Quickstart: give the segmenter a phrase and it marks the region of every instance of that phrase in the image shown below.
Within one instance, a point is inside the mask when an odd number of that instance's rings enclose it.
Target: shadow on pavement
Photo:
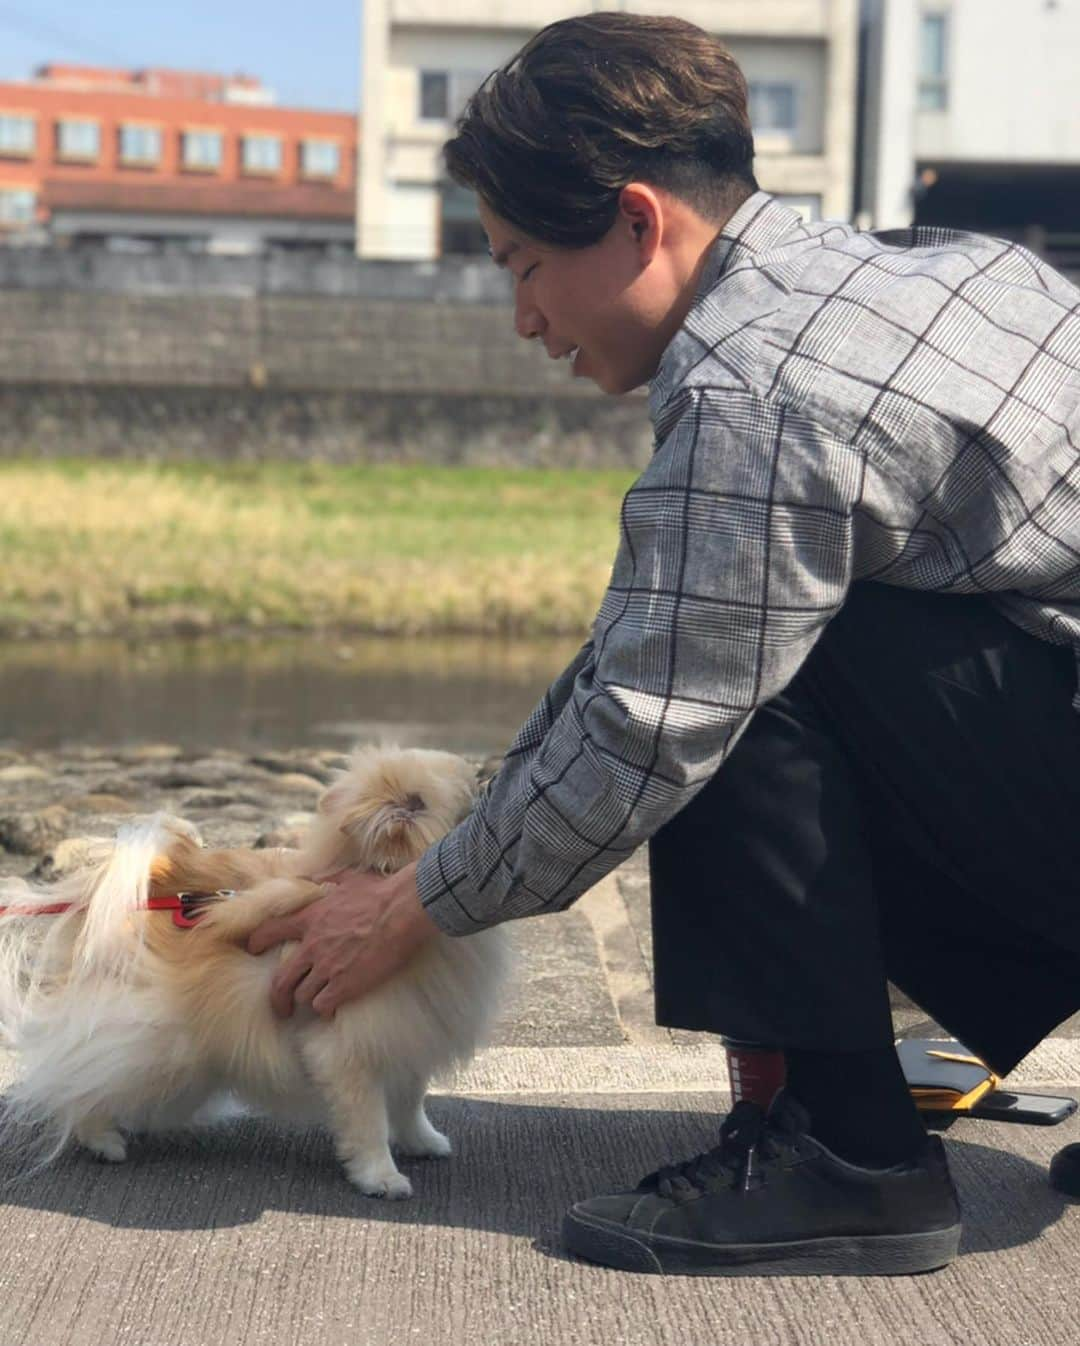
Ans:
[[[603,1106],[553,1099],[499,1101],[440,1097],[429,1101],[431,1119],[454,1139],[455,1155],[446,1161],[401,1161],[417,1192],[412,1202],[384,1203],[360,1196],[344,1179],[327,1132],[288,1129],[260,1118],[246,1117],[175,1137],[155,1136],[134,1141],[126,1165],[106,1165],[81,1152],[68,1154],[46,1170],[25,1176],[11,1156],[0,1156],[0,1205],[55,1213],[118,1228],[157,1230],[210,1230],[251,1224],[270,1213],[484,1230],[534,1238],[538,1251],[556,1251],[559,1224],[565,1207],[586,1196],[633,1186],[644,1172],[711,1146],[716,1140],[716,1095],[680,1096],[679,1107],[657,1107],[658,1099],[604,1097]],[[1047,1185],[1044,1164],[1005,1150],[950,1138],[946,1144],[965,1211],[964,1252],[982,1252],[1022,1245],[1035,1239],[1060,1216],[1067,1203]]]

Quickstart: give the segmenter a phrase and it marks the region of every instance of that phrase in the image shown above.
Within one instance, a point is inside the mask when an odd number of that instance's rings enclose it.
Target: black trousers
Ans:
[[[1077,682],[1073,652],[1026,635],[982,597],[932,595],[867,583],[857,584],[789,687],[758,711],[720,772],[650,843],[657,1022],[784,1047],[839,1051],[878,1048],[893,1041],[887,979],[1002,1074],[1080,1006],[1080,714],[1070,706]]]

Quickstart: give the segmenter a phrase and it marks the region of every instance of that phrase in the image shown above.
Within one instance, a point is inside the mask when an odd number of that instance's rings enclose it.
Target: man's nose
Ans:
[[[546,328],[546,322],[537,307],[530,301],[523,301],[520,296],[515,301],[515,329],[518,335],[525,339],[531,339],[542,336]]]

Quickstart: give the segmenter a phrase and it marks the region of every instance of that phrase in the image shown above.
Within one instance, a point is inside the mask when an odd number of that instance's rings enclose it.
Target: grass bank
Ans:
[[[405,635],[451,634],[563,635],[585,632],[603,592],[617,541],[619,503],[634,474],[623,471],[561,471],[281,464],[152,466],[81,461],[0,462],[0,635],[127,634],[257,629],[321,629]]]

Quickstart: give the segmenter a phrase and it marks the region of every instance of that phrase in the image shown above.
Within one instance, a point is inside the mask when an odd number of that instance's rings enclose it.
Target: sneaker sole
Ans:
[[[948,1264],[958,1253],[961,1229],[959,1224],[940,1230],[906,1234],[827,1237],[782,1243],[719,1245],[687,1241],[642,1232],[631,1233],[625,1227],[589,1218],[571,1210],[564,1218],[562,1233],[566,1250],[593,1262],[619,1269],[651,1274],[704,1275],[822,1275],[839,1276],[908,1275],[936,1270]]]

